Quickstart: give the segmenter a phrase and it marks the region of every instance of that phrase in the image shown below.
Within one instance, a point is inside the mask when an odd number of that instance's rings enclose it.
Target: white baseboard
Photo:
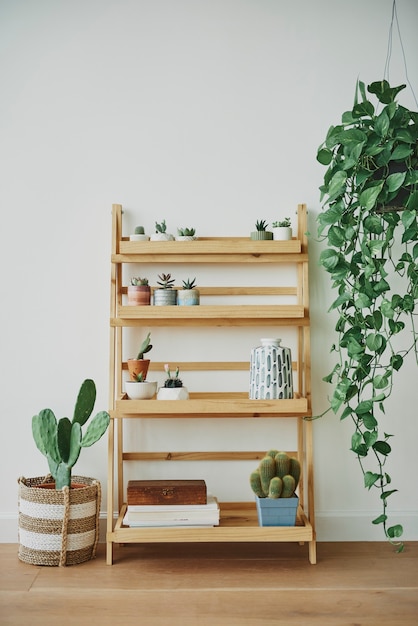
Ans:
[[[343,511],[317,511],[316,518],[317,541],[339,541],[343,542],[358,541],[385,541],[382,525],[373,525],[372,520],[376,517],[376,513],[367,513],[356,511],[347,512]],[[401,538],[405,541],[418,541],[418,512],[400,512],[393,515],[393,521],[389,525],[401,523],[405,532]],[[18,543],[18,523],[17,514],[0,514],[0,543]],[[106,513],[102,512],[100,516],[100,542],[106,542]]]

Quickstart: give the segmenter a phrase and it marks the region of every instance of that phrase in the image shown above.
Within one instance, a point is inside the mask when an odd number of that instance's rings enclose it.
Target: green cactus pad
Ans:
[[[250,478],[250,485],[253,491],[258,497],[262,498],[266,497],[262,489],[261,485],[261,481],[260,474],[259,470],[256,470],[251,473]]]
[[[271,479],[269,489],[268,497],[271,498],[276,499],[281,497],[283,486],[283,482],[281,478],[276,476]]]
[[[300,478],[301,472],[301,467],[300,463],[298,459],[294,457],[291,457],[290,461],[290,469],[289,474],[290,474],[294,477],[295,481],[295,490],[297,486],[298,486]]]
[[[275,476],[275,463],[274,459],[270,456],[266,456],[260,461],[259,470],[260,470],[261,486],[265,496],[267,496],[269,491],[269,487],[271,479]]]
[[[289,456],[284,452],[278,452],[275,457],[275,461],[276,467],[275,471],[276,475],[282,478],[286,475],[290,473],[290,463],[291,461]]]
[[[82,426],[86,423],[92,413],[96,397],[96,389],[95,384],[92,379],[87,379],[82,384],[77,399],[74,412],[73,423],[78,422]]]
[[[293,496],[296,486],[294,477],[290,475],[285,475],[282,480],[283,480],[283,489],[281,493],[281,497],[284,498],[289,498]]]

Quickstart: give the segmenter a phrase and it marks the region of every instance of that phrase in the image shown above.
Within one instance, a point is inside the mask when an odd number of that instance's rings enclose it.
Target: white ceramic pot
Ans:
[[[157,381],[145,381],[141,382],[129,381],[125,381],[125,390],[127,395],[129,399],[135,400],[144,399],[149,399],[153,397],[156,391],[157,387]]]
[[[170,388],[160,387],[157,394],[157,400],[186,400],[189,398],[189,394],[187,388],[183,386],[184,387]]]
[[[273,235],[273,239],[276,240],[288,240],[292,239],[292,228],[290,227],[275,227],[272,229]]]
[[[195,236],[188,236],[182,235],[184,236],[176,236],[175,239],[177,241],[191,241],[196,240],[197,237]]]
[[[150,236],[150,240],[153,241],[172,241],[174,240],[174,236],[172,234],[166,233],[155,233]]]
[[[133,234],[129,236],[130,241],[147,241],[151,238],[148,235],[144,234]]]

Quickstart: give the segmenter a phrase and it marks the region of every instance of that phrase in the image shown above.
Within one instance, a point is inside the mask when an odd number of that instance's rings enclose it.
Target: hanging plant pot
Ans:
[[[56,566],[79,564],[94,558],[99,535],[99,519],[101,496],[101,489],[99,481],[87,477],[73,476],[71,489],[66,487],[60,491],[50,487],[52,480],[48,480],[43,489],[44,477],[39,477],[26,479],[22,477],[19,481],[19,545],[18,556],[21,561],[35,565]],[[73,488],[73,483],[83,483],[79,488]]]
[[[260,498],[256,495],[256,502],[259,525],[262,526],[295,526],[296,522],[297,510],[299,502],[299,498],[295,496],[288,498]]]
[[[149,359],[128,359],[127,364],[131,382],[132,381],[137,382],[137,376],[142,373],[143,380],[145,380],[148,372],[150,361]]]

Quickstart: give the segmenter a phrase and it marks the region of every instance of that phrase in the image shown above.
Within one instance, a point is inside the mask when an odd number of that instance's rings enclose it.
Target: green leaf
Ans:
[[[393,192],[398,190],[402,185],[405,179],[406,173],[406,172],[402,173],[395,173],[388,176],[386,180],[386,184],[389,192]]]
[[[317,157],[318,162],[325,166],[329,165],[332,159],[333,155],[332,151],[326,148],[322,148],[318,150]]]
[[[392,539],[401,537],[403,533],[403,529],[402,525],[396,525],[388,528],[387,531],[388,536]]]
[[[382,477],[380,476],[382,475],[368,471],[364,473],[364,486],[369,489]]]
[[[393,354],[390,360],[390,365],[397,371],[400,369],[403,364],[403,358],[401,355],[397,354],[394,355]]]
[[[375,518],[372,522],[372,524],[379,524],[383,523],[388,519],[387,516],[388,515],[382,514],[379,517]]]
[[[390,376],[391,375],[387,372],[386,374],[382,375],[376,375],[373,379],[373,387],[376,389],[383,389],[387,387],[388,385],[388,380]]]
[[[370,413],[365,413],[367,414],[362,415],[362,420],[365,427],[366,428],[371,431],[375,429],[377,427],[378,423],[374,416]],[[373,447],[373,449],[375,445],[374,443]]]
[[[326,249],[321,252],[319,261],[326,271],[332,271],[337,265],[340,259],[339,253],[334,250],[330,249]]]
[[[345,191],[346,182],[347,180],[347,176],[346,172],[342,171],[337,171],[332,178],[329,184],[328,189],[328,195],[331,200],[336,198],[340,195]]]
[[[383,110],[377,118],[376,117],[375,124],[375,131],[382,137],[386,137],[389,127],[390,123],[388,115],[385,109],[383,109]]]
[[[360,417],[365,414],[370,413],[373,407],[373,404],[371,400],[364,400],[366,401],[361,401],[358,405],[355,410],[356,415],[360,416]]]
[[[373,334],[369,334],[366,338],[366,344],[369,350],[373,352],[377,352],[381,351],[385,341],[384,336],[378,333],[371,333]]]
[[[405,144],[398,144],[400,145],[396,146],[391,155],[391,160],[403,160],[410,156],[411,155],[413,151],[411,147],[409,145]]]
[[[380,496],[381,499],[384,500],[385,500],[393,494],[397,492],[399,490],[395,489],[393,490],[387,491],[382,493]]]
[[[377,452],[385,456],[387,456],[391,451],[391,446],[385,441],[378,441],[373,445],[373,449]]]
[[[380,182],[380,183],[372,187],[365,189],[360,195],[359,199],[360,205],[368,210],[373,209],[376,204],[377,197],[378,197],[383,187],[384,182]]]

